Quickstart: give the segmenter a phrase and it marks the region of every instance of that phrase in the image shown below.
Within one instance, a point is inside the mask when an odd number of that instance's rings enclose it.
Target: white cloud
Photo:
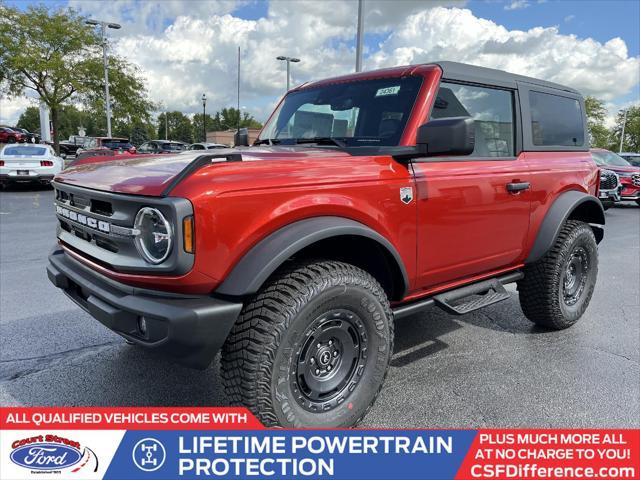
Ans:
[[[370,67],[375,67],[426,62],[438,59],[457,61],[495,68],[552,81],[574,87],[586,95],[593,95],[606,101],[629,93],[640,81],[640,57],[629,57],[626,45],[620,38],[614,38],[603,44],[590,38],[580,39],[573,35],[561,35],[556,27],[537,27],[526,31],[510,30],[492,21],[476,17],[470,10],[454,8],[448,9],[439,7],[414,14],[395,30],[370,59]]]
[[[526,0],[513,0],[512,2],[504,7],[505,10],[515,10],[522,9],[526,8],[530,6],[529,2]]]
[[[571,14],[564,17],[564,22],[566,23],[570,22],[575,19],[576,16],[572,14]]]
[[[297,56],[303,60],[292,66],[292,82],[296,83],[352,72],[355,64],[354,40],[357,2],[335,1],[271,1],[265,17],[249,20],[236,17],[237,8],[247,3],[228,0],[201,1],[185,3],[178,1],[149,2],[132,0],[107,2],[74,1],[73,5],[83,13],[123,24],[123,29],[109,32],[116,38],[114,46],[116,52],[139,66],[145,77],[150,97],[169,109],[192,113],[201,111],[200,97],[204,91],[208,96],[207,112],[236,104],[236,68],[237,46],[242,47],[242,103],[257,118],[264,120],[285,88],[285,65],[274,58],[279,55]],[[496,68],[566,84],[611,103],[626,95],[639,84],[640,58],[629,56],[624,40],[614,38],[604,43],[561,34],[557,27],[537,27],[526,31],[510,30],[490,20],[477,17],[466,8],[446,8],[437,5],[463,5],[465,1],[445,0],[437,2],[368,0],[365,4],[365,31],[380,38],[379,45],[369,44],[364,63],[366,69],[439,60],[452,60]],[[18,104],[3,101],[1,116],[7,122],[21,110]]]
[[[22,112],[29,106],[36,105],[35,101],[28,98],[20,97],[9,99],[0,96],[0,125],[14,126]]]

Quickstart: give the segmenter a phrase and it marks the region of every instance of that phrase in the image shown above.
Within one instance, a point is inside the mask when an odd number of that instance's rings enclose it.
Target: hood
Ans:
[[[619,173],[623,172],[626,173],[631,173],[640,172],[640,167],[630,166],[620,166],[612,165],[606,164],[608,165],[604,165],[600,166],[601,169],[605,169],[613,171]]]
[[[218,155],[241,153],[244,162],[271,160],[289,160],[343,156],[350,156],[345,152],[334,149],[303,146],[275,146],[271,147],[251,147],[244,149],[217,149],[209,151],[190,151],[173,154],[134,156],[124,159],[114,159],[110,157],[104,161],[93,163],[85,163],[68,168],[55,177],[55,181],[62,183],[98,190],[138,195],[159,196],[174,179],[198,157],[209,154]],[[225,158],[213,159],[212,163],[226,162]]]

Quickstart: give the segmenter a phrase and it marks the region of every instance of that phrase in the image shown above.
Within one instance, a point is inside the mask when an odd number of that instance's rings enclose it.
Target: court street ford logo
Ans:
[[[83,453],[79,450],[80,444],[76,442],[53,435],[39,436],[18,440],[12,443],[13,450],[10,455],[11,461],[15,464],[31,470],[46,471],[59,471],[77,464],[83,458]]]

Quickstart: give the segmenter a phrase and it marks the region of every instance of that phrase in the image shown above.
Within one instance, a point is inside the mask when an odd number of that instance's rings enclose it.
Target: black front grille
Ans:
[[[611,190],[616,188],[618,184],[618,176],[613,172],[605,170],[601,171],[600,184],[600,190]]]
[[[59,222],[58,239],[68,248],[72,248],[74,252],[94,262],[114,270],[125,272],[169,273],[179,275],[183,274],[190,270],[193,264],[194,256],[183,251],[179,246],[181,242],[177,241],[182,235],[182,219],[193,214],[193,209],[189,200],[172,197],[150,197],[129,195],[95,190],[54,182],[55,194],[55,212]],[[159,209],[175,229],[176,242],[168,259],[160,265],[152,265],[145,261],[135,246],[133,226],[137,212],[143,207],[153,207]]]

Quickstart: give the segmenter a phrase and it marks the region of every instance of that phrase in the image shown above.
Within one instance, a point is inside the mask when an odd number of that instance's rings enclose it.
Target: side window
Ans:
[[[579,103],[576,99],[530,90],[529,97],[531,117],[532,139],[534,146],[584,146],[584,129],[582,111]]]
[[[432,119],[466,116],[473,117],[475,124],[475,148],[472,157],[510,157],[515,154],[514,143],[514,127],[513,92],[505,90],[469,85],[463,85],[446,82],[442,82],[439,89],[431,115]]]

